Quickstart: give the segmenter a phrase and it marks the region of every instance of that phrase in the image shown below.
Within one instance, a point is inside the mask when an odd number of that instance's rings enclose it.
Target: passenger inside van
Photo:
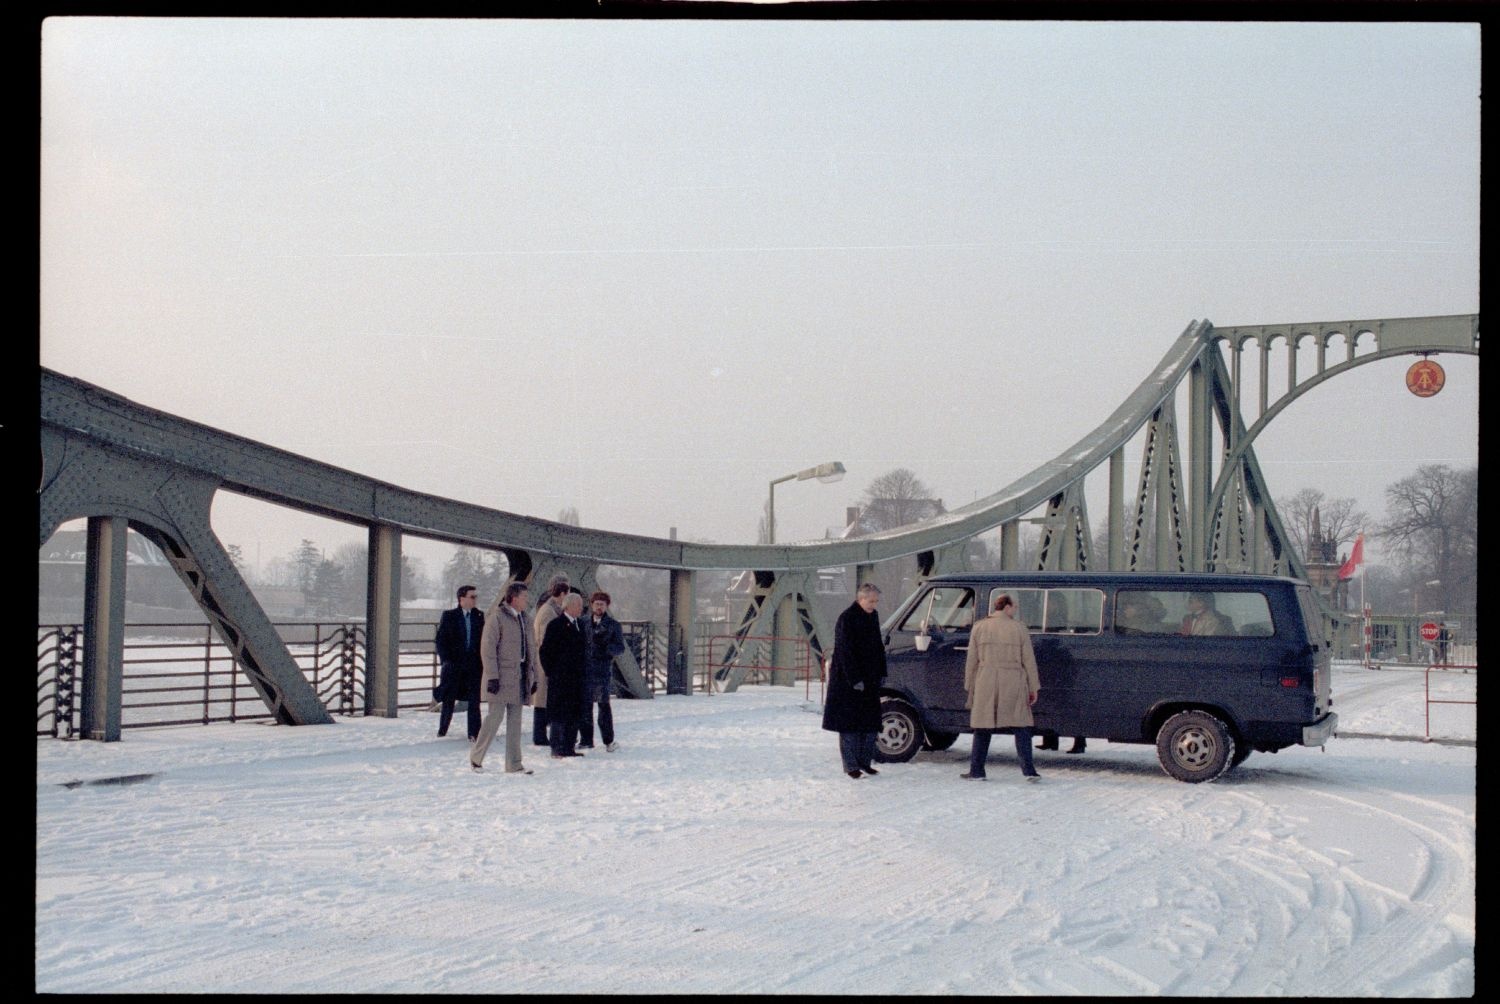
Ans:
[[[1187,602],[1188,614],[1182,621],[1181,634],[1195,636],[1222,635],[1232,635],[1236,633],[1233,622],[1215,609],[1213,593],[1204,592],[1194,592],[1189,594]]]
[[[1117,598],[1116,628],[1123,634],[1145,634],[1168,633],[1169,629],[1164,622],[1165,609],[1159,600],[1148,593],[1140,591],[1121,591]]]

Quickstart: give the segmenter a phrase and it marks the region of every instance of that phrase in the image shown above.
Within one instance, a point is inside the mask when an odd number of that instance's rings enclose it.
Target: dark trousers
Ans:
[[[596,705],[600,737],[606,746],[614,742],[614,730],[610,700],[607,693],[597,701],[586,701],[582,708],[578,724],[581,746],[590,747],[594,746],[594,718]]]
[[[876,746],[877,732],[839,732],[839,748],[845,772],[867,769],[871,767]]]
[[[560,709],[547,709],[551,751],[553,755],[564,755],[575,752],[574,745],[577,723],[571,715],[561,713]]]
[[[548,724],[549,720],[548,709],[544,707],[536,707],[533,712],[533,745],[549,745],[548,730]]]
[[[974,729],[970,762],[970,775],[974,777],[985,777],[985,764],[988,754],[992,735],[998,732],[1006,732],[1014,734],[1017,753],[1020,760],[1023,775],[1035,774],[1032,753],[1033,732],[1031,726],[999,729]]]
[[[442,688],[440,720],[437,734],[441,737],[446,735],[454,714],[456,701],[462,698],[467,704],[467,737],[472,740],[478,735],[481,724],[481,715],[479,689],[480,677],[477,673],[450,681]]]

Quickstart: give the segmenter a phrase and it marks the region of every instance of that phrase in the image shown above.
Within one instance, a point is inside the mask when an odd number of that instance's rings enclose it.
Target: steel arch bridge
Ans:
[[[1206,320],[1190,323],[1144,380],[1100,425],[1062,453],[987,497],[927,521],[853,539],[774,545],[711,545],[579,528],[412,491],[136,404],[107,390],[46,369],[41,369],[39,545],[67,520],[87,519],[83,734],[91,739],[119,739],[126,530],[132,527],[160,547],[278,722],[291,725],[332,721],[211,528],[210,507],[218,490],[231,491],[366,527],[369,535],[366,714],[397,715],[397,638],[402,535],[409,534],[504,552],[514,580],[543,581],[560,570],[588,591],[601,563],[669,569],[668,692],[687,693],[695,572],[752,568],[756,583],[715,676],[724,690],[738,686],[749,645],[776,619],[804,635],[819,657],[832,635],[813,598],[818,568],[853,565],[862,580],[876,562],[914,557],[920,576],[965,570],[965,545],[974,535],[1000,528],[1002,567],[1020,567],[1020,524],[1039,508],[1044,510],[1038,568],[1307,573],[1289,542],[1253,449],[1254,440],[1291,402],[1354,367],[1402,355],[1479,354],[1478,314],[1217,328]],[[1094,554],[1084,479],[1098,471],[1108,479],[1106,554]],[[1278,341],[1287,355],[1285,390],[1271,397],[1270,358]],[[1144,432],[1139,477],[1128,493],[1124,475],[1127,447]],[[1245,424],[1246,353],[1258,358],[1254,416]],[[1316,351],[1316,372],[1298,378],[1299,347],[1310,340]],[[627,671],[633,690],[647,697],[642,679]]]

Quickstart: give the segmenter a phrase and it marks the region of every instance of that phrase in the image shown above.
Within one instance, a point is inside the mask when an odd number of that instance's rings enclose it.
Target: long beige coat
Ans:
[[[1027,696],[1040,690],[1040,684],[1028,629],[1005,613],[996,612],[976,624],[972,630],[965,665],[965,686],[968,697],[967,706],[971,711],[971,728],[1002,728],[1034,725],[1034,721]]]
[[[531,664],[534,668],[537,690],[532,697],[532,702],[535,708],[545,708],[547,696],[547,678],[540,659],[539,647],[547,626],[555,618],[562,615],[562,607],[555,599],[550,598],[539,606],[534,617],[532,632],[529,639],[532,650],[531,655]]]
[[[531,704],[529,691],[533,676],[530,668],[537,664],[529,652],[524,653],[527,658],[527,672],[523,680],[521,669],[523,652],[521,615],[497,601],[487,613],[479,647],[483,670],[480,693],[481,699],[490,702]],[[499,689],[492,694],[489,688],[492,680],[499,680]]]

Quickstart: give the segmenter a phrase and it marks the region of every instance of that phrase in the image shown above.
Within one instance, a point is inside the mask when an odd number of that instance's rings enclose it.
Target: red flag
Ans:
[[[1354,576],[1363,562],[1363,536],[1361,532],[1357,537],[1348,560],[1341,566],[1337,574],[1339,580],[1344,580]]]

